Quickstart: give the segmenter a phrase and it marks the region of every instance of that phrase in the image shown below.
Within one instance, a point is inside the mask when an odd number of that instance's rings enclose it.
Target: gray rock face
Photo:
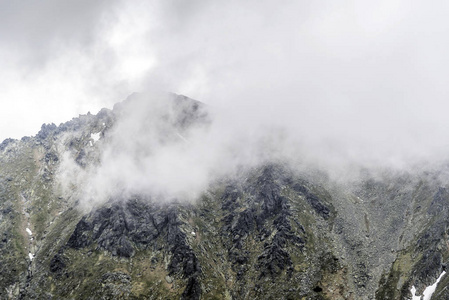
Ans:
[[[186,235],[179,227],[182,223],[178,218],[176,206],[148,205],[149,200],[134,199],[115,202],[100,208],[94,212],[85,216],[79,221],[67,242],[50,261],[50,271],[56,273],[63,272],[68,260],[64,258],[64,250],[68,248],[77,249],[85,248],[95,245],[95,250],[106,250],[113,256],[125,258],[130,258],[134,256],[136,251],[149,249],[166,251],[172,256],[167,268],[170,275],[181,275],[189,281],[182,296],[187,299],[199,299],[201,294],[198,278],[201,274],[201,268],[198,260],[192,248],[187,244]]]

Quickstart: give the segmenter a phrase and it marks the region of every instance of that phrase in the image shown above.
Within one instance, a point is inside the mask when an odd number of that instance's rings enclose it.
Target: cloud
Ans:
[[[92,141],[83,143],[78,133],[66,133],[61,139],[63,152],[62,161],[58,174],[58,178],[65,192],[69,194],[71,185],[77,186],[80,193],[79,197],[85,205],[100,203],[111,198],[127,198],[133,195],[155,196],[169,201],[176,197],[181,200],[194,198],[207,187],[213,172],[218,170],[223,163],[218,161],[226,151],[219,149],[221,144],[217,138],[212,142],[208,125],[210,121],[205,112],[205,107],[195,101],[181,96],[175,97],[171,94],[154,92],[150,94],[134,94],[124,102],[114,107],[114,116],[115,122],[110,129],[106,128],[111,124],[103,125],[102,132],[103,137],[93,146]],[[93,158],[84,166],[75,162],[78,152],[63,145],[71,145],[73,139],[77,140],[86,155],[94,151]]]
[[[61,122],[71,118],[73,112],[80,113],[111,105],[134,91],[159,89],[186,95],[204,102],[220,113],[214,126],[215,134],[235,138],[241,157],[252,157],[256,142],[265,139],[264,134],[271,131],[269,139],[278,144],[273,151],[291,157],[339,167],[350,164],[367,165],[404,166],[419,160],[436,162],[446,158],[449,123],[446,118],[449,62],[446,56],[449,44],[444,38],[449,32],[448,4],[442,0],[430,4],[400,0],[388,1],[285,1],[281,4],[273,1],[165,1],[70,2],[69,6],[48,0],[39,5],[4,4],[1,30],[5,32],[0,51],[8,58],[1,74],[0,90],[5,99],[14,99],[16,106],[2,112],[0,120],[13,120],[7,116],[40,112],[45,118],[33,118],[37,132],[41,122],[52,122],[57,114]],[[3,122],[2,129],[11,126]]]
[[[244,131],[237,131],[237,126],[243,124],[229,122],[230,115],[222,111],[215,111],[210,107],[185,97],[152,91],[151,93],[134,94],[125,101],[114,106],[113,115],[114,124],[104,123],[99,119],[90,122],[91,128],[84,128],[82,132],[68,132],[60,136],[58,147],[62,157],[57,177],[64,193],[68,197],[75,191],[76,197],[86,209],[110,199],[127,199],[135,195],[152,197],[162,201],[183,200],[193,200],[205,191],[217,180],[236,174],[242,166],[246,168],[257,166],[263,162],[284,159],[283,149],[287,144],[279,128],[264,128],[246,127]],[[92,138],[99,129],[103,137],[94,144]]]
[[[19,138],[24,135],[33,135],[38,131],[42,123],[60,123],[90,110],[94,112],[121,100],[135,90],[141,89],[140,76],[152,65],[152,56],[140,46],[145,25],[135,23],[137,19],[127,15],[121,1],[61,1],[45,0],[38,3],[30,1],[20,1],[0,4],[0,33],[2,37],[0,44],[0,53],[3,59],[0,64],[0,91],[3,108],[0,114],[0,125],[3,129],[0,135],[0,139],[10,137]]]

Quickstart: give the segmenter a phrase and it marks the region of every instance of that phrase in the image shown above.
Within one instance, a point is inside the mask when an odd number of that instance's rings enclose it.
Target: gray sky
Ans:
[[[0,94],[2,106],[0,113],[0,139],[36,134],[42,123],[54,122],[58,124],[88,111],[95,113],[102,107],[110,107],[133,92],[156,88],[183,94],[227,111],[236,121],[237,129],[244,127],[279,126],[315,147],[313,152],[325,154],[330,150],[365,159],[367,155],[385,157],[431,156],[449,151],[449,120],[447,116],[449,87],[449,1],[407,1],[399,0],[377,1],[210,1],[203,0],[141,1],[68,1],[46,0],[39,1],[0,1]]]

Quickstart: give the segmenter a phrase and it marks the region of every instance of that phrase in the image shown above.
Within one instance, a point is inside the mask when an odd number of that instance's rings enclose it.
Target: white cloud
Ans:
[[[43,122],[62,122],[79,113],[94,112],[102,106],[110,106],[132,92],[155,88],[184,94],[205,102],[230,116],[225,135],[234,136],[244,128],[248,135],[240,140],[261,134],[259,128],[280,128],[311,151],[302,154],[338,162],[337,157],[375,164],[380,161],[402,165],[415,158],[432,159],[447,153],[449,121],[446,115],[447,105],[449,61],[447,56],[449,44],[444,38],[449,32],[448,5],[444,0],[430,3],[397,0],[391,1],[285,1],[281,3],[273,1],[157,1],[71,2],[67,6],[48,0],[27,10],[19,4],[3,4],[2,33],[5,37],[0,44],[3,59],[0,68],[0,91],[5,109],[1,111],[0,122],[2,138],[34,134]]]

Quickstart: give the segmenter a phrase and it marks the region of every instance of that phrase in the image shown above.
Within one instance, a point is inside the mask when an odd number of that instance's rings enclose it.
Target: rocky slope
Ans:
[[[434,282],[445,268],[449,255],[448,231],[449,219],[449,189],[443,173],[444,165],[438,171],[409,173],[390,172],[376,173],[365,172],[355,181],[350,183],[334,182],[321,172],[311,170],[299,172],[284,162],[267,162],[255,167],[241,168],[237,174],[214,181],[196,200],[175,199],[168,201],[159,195],[125,193],[97,202],[88,209],[80,202],[81,186],[71,185],[68,192],[59,183],[62,162],[67,154],[82,170],[101,163],[101,151],[123,110],[133,101],[134,96],[111,110],[104,109],[96,115],[83,115],[59,126],[45,124],[37,135],[19,140],[5,140],[0,147],[0,299],[412,299],[410,289],[415,286],[418,294]],[[172,95],[171,102],[175,113],[166,119],[177,134],[162,127],[164,139],[174,139],[188,127],[208,122],[200,103],[182,96]],[[443,277],[431,299],[448,299],[449,278]]]

